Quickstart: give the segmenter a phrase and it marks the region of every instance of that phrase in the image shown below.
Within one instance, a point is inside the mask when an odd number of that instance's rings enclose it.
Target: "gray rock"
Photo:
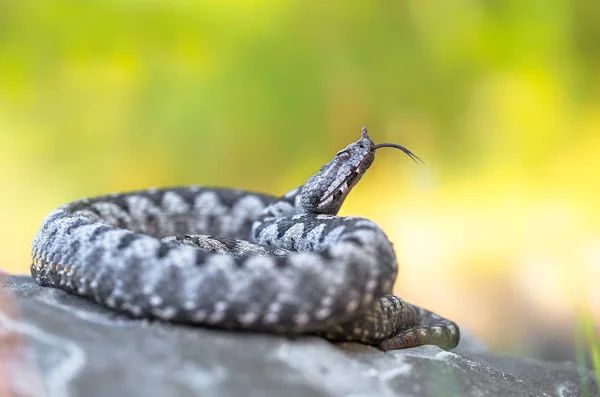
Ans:
[[[268,335],[222,331],[157,322],[134,320],[114,313],[88,300],[54,289],[38,287],[29,276],[11,276],[0,287],[5,302],[8,291],[15,299],[21,315],[13,315],[6,304],[0,306],[0,358],[13,375],[7,380],[13,396],[45,395],[54,396],[348,396],[582,396],[582,381],[593,396],[599,393],[591,371],[580,372],[574,363],[556,363],[499,356],[488,352],[482,344],[467,335],[452,353],[433,346],[427,346],[384,353],[373,347],[350,343],[335,345],[317,337],[308,336],[292,339]],[[22,358],[6,353],[5,345],[15,346],[15,338],[25,339]]]

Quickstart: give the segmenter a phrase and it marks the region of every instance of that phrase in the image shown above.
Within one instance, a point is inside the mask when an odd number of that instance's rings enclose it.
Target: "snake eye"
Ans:
[[[350,158],[350,154],[348,150],[344,149],[340,151],[335,155],[338,157],[342,160],[347,160]]]

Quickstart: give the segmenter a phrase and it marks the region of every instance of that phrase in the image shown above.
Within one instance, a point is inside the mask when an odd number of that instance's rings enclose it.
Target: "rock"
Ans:
[[[592,372],[579,373],[574,363],[556,363],[498,356],[489,352],[472,337],[465,337],[452,353],[431,345],[384,353],[373,347],[350,343],[335,345],[317,337],[309,336],[290,339],[269,335],[232,332],[130,319],[112,312],[90,301],[59,290],[39,287],[29,276],[8,276],[0,286],[3,303],[0,310],[0,396],[4,386],[10,396],[40,395],[57,396],[351,396],[582,396],[581,379],[585,380],[592,396],[599,393]],[[18,313],[7,303],[7,294],[17,302]],[[17,352],[18,340],[23,347]]]

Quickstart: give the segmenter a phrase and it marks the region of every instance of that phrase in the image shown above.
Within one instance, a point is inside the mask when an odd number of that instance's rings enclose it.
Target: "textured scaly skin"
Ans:
[[[425,344],[434,344],[446,349],[455,347],[459,340],[459,330],[456,324],[424,309],[414,306],[391,294],[397,271],[396,257],[391,244],[382,230],[372,221],[357,217],[335,216],[349,192],[374,160],[373,143],[364,128],[361,138],[341,151],[302,186],[279,197],[233,189],[209,188],[196,186],[147,190],[79,200],[60,207],[46,217],[33,241],[31,272],[37,283],[89,298],[119,312],[138,318],[156,318],[168,321],[214,327],[286,334],[316,333],[334,341],[357,341],[378,346],[384,350],[403,348]]]

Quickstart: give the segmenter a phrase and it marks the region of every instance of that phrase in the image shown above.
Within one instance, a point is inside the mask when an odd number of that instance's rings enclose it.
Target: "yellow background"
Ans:
[[[104,0],[100,1],[1,1],[0,5],[0,269],[9,272],[28,272],[29,244],[43,217],[54,208],[76,198],[145,187],[193,184],[231,186],[280,194],[301,183],[346,144],[357,139],[362,125],[367,125],[374,141],[403,143],[427,163],[419,167],[399,152],[385,148],[347,201],[341,213],[367,216],[380,224],[394,243],[402,267],[396,289],[402,297],[452,318],[496,349],[550,358],[571,356],[575,321],[583,312],[600,319],[600,10],[596,1],[442,1],[233,1]]]

